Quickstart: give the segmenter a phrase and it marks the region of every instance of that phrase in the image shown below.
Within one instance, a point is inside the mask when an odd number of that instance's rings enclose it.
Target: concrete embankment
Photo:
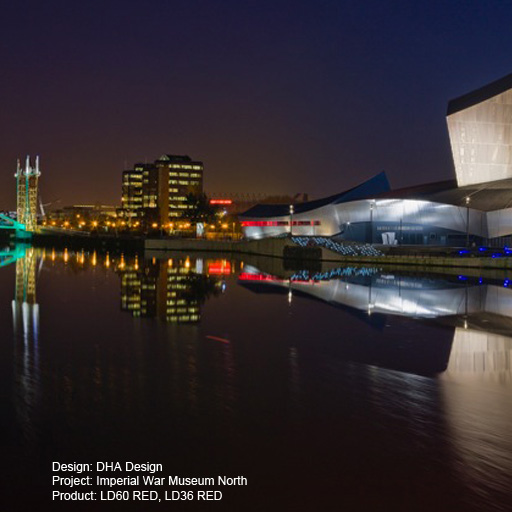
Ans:
[[[282,259],[285,246],[295,247],[293,243],[289,240],[284,238],[278,238],[246,241],[216,240],[190,239],[171,238],[164,239],[146,239],[145,244],[145,249],[153,251],[182,251],[205,252],[217,252],[230,253],[249,254],[278,257]]]
[[[86,233],[64,232],[47,232],[35,233],[32,238],[31,243],[36,246],[60,249],[66,248],[71,249],[99,250],[114,251],[143,251],[144,241],[143,237],[125,236],[109,236]]]
[[[512,257],[464,257],[424,255],[417,254],[411,255],[387,255],[375,257],[359,256],[343,256],[321,247],[321,257],[314,259],[323,261],[340,262],[347,264],[367,265],[390,265],[394,266],[427,268],[436,267],[448,267],[464,269],[512,269]],[[144,249],[152,251],[173,251],[216,252],[246,254],[284,258],[285,247],[296,247],[289,239],[280,238],[244,241],[213,241],[198,239],[182,239],[171,238],[167,239],[146,239]],[[308,259],[306,254],[303,259]]]

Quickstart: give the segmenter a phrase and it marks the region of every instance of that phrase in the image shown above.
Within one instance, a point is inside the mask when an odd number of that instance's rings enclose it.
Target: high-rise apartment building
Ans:
[[[181,218],[187,218],[187,211],[190,206],[187,200],[189,194],[200,195],[203,191],[203,162],[194,161],[188,156],[164,154],[152,164],[136,164],[132,170],[123,171],[123,181],[122,200],[124,213],[128,220],[138,219],[147,225],[155,223],[165,225]]]
[[[171,220],[182,217],[186,217],[186,211],[189,207],[187,200],[187,195],[192,193],[196,195],[203,193],[203,163],[191,160],[189,156],[163,155],[154,163],[159,172],[159,177],[163,182],[164,186],[160,189],[163,195],[160,202],[159,206],[163,213],[162,217]]]
[[[122,186],[122,208],[127,219],[131,220],[137,217],[143,204],[143,190],[142,186],[143,182],[143,171],[146,164],[136,164],[132,170],[127,170],[123,171]]]

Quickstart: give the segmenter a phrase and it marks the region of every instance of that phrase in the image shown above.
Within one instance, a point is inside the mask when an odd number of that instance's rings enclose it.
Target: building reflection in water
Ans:
[[[512,483],[512,433],[510,428],[512,415],[512,403],[510,391],[512,379],[512,331],[510,327],[509,317],[484,317],[484,325],[498,332],[487,332],[479,325],[473,325],[471,315],[468,320],[464,319],[461,326],[456,326],[448,368],[441,378],[441,388],[453,444],[459,456],[459,462],[456,468],[469,487],[474,489],[484,502],[490,496],[501,496],[507,500]],[[494,294],[504,299],[499,305],[502,314],[510,314],[507,307],[509,300],[506,294],[512,295],[512,291],[497,289]],[[506,326],[510,336],[501,334]]]
[[[489,378],[499,381],[508,381],[512,374],[512,294],[508,279],[486,279],[461,275],[447,276],[406,275],[384,272],[377,268],[359,267],[343,267],[324,272],[297,271],[285,278],[265,273],[246,264],[239,276],[239,284],[257,292],[272,292],[276,289],[281,289],[290,304],[294,295],[320,300],[355,313],[366,313],[368,317],[381,315],[381,321],[376,323],[381,325],[386,323],[385,315],[414,318],[420,321],[442,326],[452,330],[451,345],[442,371],[447,370],[447,378],[453,374],[466,374],[478,379]]]
[[[102,283],[101,273],[118,275],[120,279],[121,309],[129,312],[135,317],[156,318],[166,323],[167,327],[149,322],[144,326],[132,325],[139,352],[134,368],[144,368],[147,363],[144,357],[144,340],[149,333],[164,342],[173,372],[150,378],[168,381],[169,392],[184,409],[194,410],[199,402],[198,394],[204,385],[205,356],[213,359],[205,365],[220,370],[209,390],[214,392],[221,411],[231,406],[236,394],[233,389],[234,369],[232,346],[228,343],[206,342],[197,327],[201,317],[201,309],[206,300],[220,295],[227,289],[225,280],[236,268],[229,260],[181,257],[170,259],[144,258],[137,254],[128,255],[103,252],[65,249],[61,251],[37,249],[19,246],[2,256],[2,267],[15,263],[16,286],[12,303],[15,365],[14,369],[17,417],[28,447],[32,445],[41,426],[38,420],[44,386],[53,388],[52,396],[66,396],[66,416],[76,417],[77,394],[92,386],[95,403],[103,404],[106,413],[114,405],[108,402],[110,394],[118,395],[115,408],[126,411],[137,407],[144,389],[133,388],[136,381],[127,380],[127,370],[119,367],[117,357],[113,357],[106,345],[106,353],[94,350],[94,363],[82,374],[65,359],[58,362],[63,353],[53,352],[51,361],[45,361],[47,374],[50,370],[51,380],[42,383],[39,355],[39,306],[36,293],[36,282],[39,271],[47,264],[57,272],[59,284],[72,289],[76,275],[93,271]],[[70,350],[82,350],[81,337],[67,339]],[[62,307],[60,312],[48,307],[48,317],[65,314]],[[180,324],[190,325],[193,329],[181,330]]]
[[[240,284],[259,293],[280,289],[289,302],[291,295],[320,300],[355,313],[362,321],[373,322],[375,316],[409,317],[422,323],[440,327],[450,334],[449,345],[442,364],[437,364],[439,404],[447,420],[447,431],[454,453],[452,462],[455,470],[468,489],[475,493],[474,499],[488,510],[506,510],[503,506],[509,498],[512,481],[512,402],[510,392],[512,380],[512,291],[507,278],[495,279],[463,276],[427,276],[401,275],[383,272],[376,268],[341,268],[325,273],[296,272],[287,278],[280,278],[246,265],[239,277]],[[407,379],[404,383],[404,390],[414,382],[419,387],[401,407],[425,407],[424,382]],[[413,341],[409,346],[420,358],[424,357],[420,346]],[[422,340],[423,345],[435,344],[438,340]],[[374,363],[369,354],[365,362]],[[354,350],[348,357],[357,359]],[[410,365],[406,370],[416,372]],[[383,319],[379,325],[388,324]]]
[[[15,342],[16,413],[29,447],[36,441],[35,418],[46,400],[59,405],[58,398],[68,394],[66,416],[78,422],[91,418],[99,424],[108,416],[141,418],[140,431],[144,431],[148,409],[155,428],[160,424],[162,409],[148,407],[147,390],[160,390],[162,401],[173,405],[166,415],[199,416],[207,409],[210,418],[222,417],[240,406],[241,373],[241,345],[207,340],[198,327],[204,302],[223,293],[226,276],[236,273],[234,262],[181,256],[163,259],[80,251],[39,252],[31,248],[25,248],[4,260],[16,263],[16,286],[12,305]],[[293,310],[299,300],[320,300],[354,314],[360,321],[381,328],[380,335],[391,317],[441,328],[447,340],[415,340],[406,347],[395,335],[373,345],[363,338],[349,344],[346,337],[328,347],[340,346],[345,359],[366,364],[364,372],[354,369],[354,376],[367,386],[366,400],[371,393],[380,414],[387,414],[394,396],[394,412],[398,417],[406,407],[411,417],[423,417],[426,408],[432,408],[432,418],[440,409],[450,438],[450,458],[462,481],[482,494],[507,495],[510,483],[503,474],[512,475],[512,449],[510,384],[512,380],[512,293],[506,280],[471,278],[464,276],[420,276],[395,274],[374,268],[340,268],[314,274],[303,270],[280,278],[245,264],[238,275],[239,284],[261,293],[280,291],[287,310]],[[120,276],[121,308],[135,317],[158,318],[161,322],[136,322],[113,326],[134,337],[131,344],[119,341],[120,336],[98,345],[90,354],[83,346],[86,340],[79,337],[77,349],[92,358],[89,364],[79,368],[67,361],[74,353],[55,346],[44,371],[52,376],[42,384],[39,357],[39,309],[36,292],[36,280],[40,263],[45,260],[75,273],[89,270],[98,275],[98,270]],[[287,369],[288,397],[296,404],[307,403],[307,393],[303,389],[313,377],[311,360],[305,361],[301,346],[290,343],[282,357]],[[425,372],[425,345],[436,345],[439,349],[438,357]],[[401,400],[394,388],[386,395],[390,380],[400,381]],[[119,363],[119,353],[132,355],[126,367]],[[426,379],[410,373],[438,374],[437,379]],[[380,371],[378,367],[401,369],[402,373]],[[333,374],[337,374],[340,366],[333,365]],[[323,352],[311,352],[321,359]],[[162,342],[147,344],[148,339]]]
[[[512,375],[511,371],[512,365],[512,338],[501,334],[484,331],[462,326],[455,329],[449,364],[446,373],[446,379],[454,375],[462,375],[466,378],[476,380],[483,383],[488,380],[504,384],[510,382]]]
[[[225,289],[223,276],[231,274],[231,263],[227,260],[207,260],[205,267],[203,258],[192,259],[188,257],[177,259],[168,258],[161,260],[154,258],[148,261],[144,260],[140,263],[137,257],[132,263],[124,262],[116,268],[121,280],[121,310],[130,312],[134,317],[157,317],[164,321],[172,323],[198,323],[200,319],[200,307],[209,298],[221,294]]]

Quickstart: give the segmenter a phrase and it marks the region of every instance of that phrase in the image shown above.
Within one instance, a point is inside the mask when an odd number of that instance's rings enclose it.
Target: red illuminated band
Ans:
[[[228,199],[211,199],[210,202],[211,205],[230,205],[234,202],[232,200]]]
[[[262,281],[279,282],[283,281],[283,280],[273,276],[266,274],[241,273],[239,275],[239,280],[244,281]]]
[[[225,261],[227,262],[217,263],[213,263],[208,265],[208,272],[209,274],[220,275],[229,275],[231,272],[231,265],[229,261]]]
[[[242,221],[241,224],[242,227],[271,227],[286,226],[290,226],[290,221]],[[292,226],[319,226],[321,222],[317,220],[313,221],[308,220],[304,221],[292,221]]]

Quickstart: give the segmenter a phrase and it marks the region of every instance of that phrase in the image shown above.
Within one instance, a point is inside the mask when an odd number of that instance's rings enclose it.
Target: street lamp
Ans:
[[[468,196],[467,195],[465,199],[466,209],[466,248],[469,248],[469,209],[470,197]]]
[[[290,223],[290,237],[292,237],[292,227],[293,223],[294,205],[292,204],[290,205],[289,205]]]
[[[373,211],[375,207],[375,202],[373,199],[370,203],[370,231],[371,229],[370,243],[373,244]]]

